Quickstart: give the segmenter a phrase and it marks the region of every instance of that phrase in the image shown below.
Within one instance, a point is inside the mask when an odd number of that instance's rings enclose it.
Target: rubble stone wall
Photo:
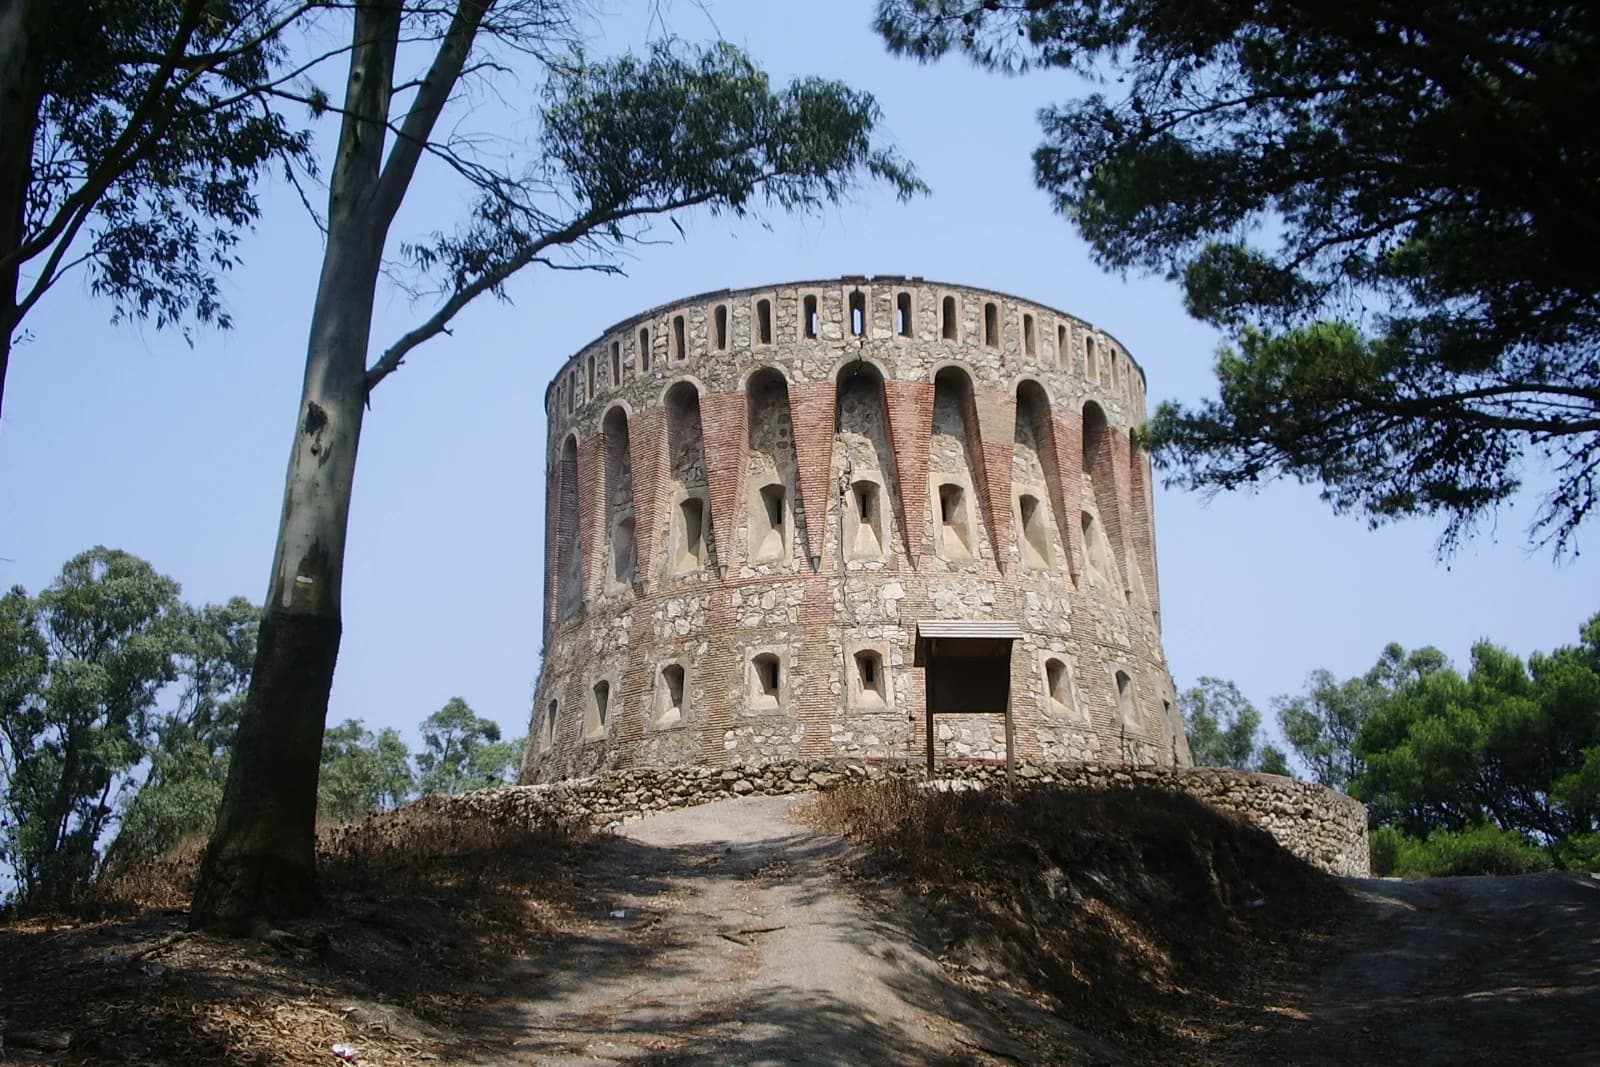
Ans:
[[[1018,768],[1019,786],[1026,788],[1044,785],[1112,789],[1143,786],[1184,792],[1219,810],[1239,816],[1270,834],[1287,850],[1331,874],[1361,878],[1370,875],[1366,809],[1354,799],[1321,786],[1278,776],[1210,768],[1165,768],[1094,764],[1021,763]],[[702,766],[623,769],[551,784],[515,787],[472,794],[462,802],[485,804],[606,827],[652,813],[746,795],[774,795],[814,791],[845,782],[900,777],[924,782],[923,770],[905,765],[839,761],[772,761],[762,765],[720,769]],[[1005,782],[1004,766],[977,763],[942,767],[930,785],[935,788],[985,787]]]

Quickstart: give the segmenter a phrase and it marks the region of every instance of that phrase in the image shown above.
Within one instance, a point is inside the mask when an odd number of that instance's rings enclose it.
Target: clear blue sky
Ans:
[[[538,669],[542,545],[543,387],[560,362],[615,321],[666,300],[706,290],[843,274],[912,274],[1011,292],[1079,314],[1117,335],[1147,370],[1151,400],[1206,396],[1217,334],[1187,318],[1171,284],[1103,275],[1030,179],[1036,109],[1077,88],[1060,73],[1005,80],[951,60],[929,68],[887,56],[868,28],[871,0],[785,5],[721,2],[706,8],[679,2],[665,12],[673,31],[690,40],[720,34],[744,46],[779,80],[810,73],[837,77],[878,96],[887,134],[918,166],[934,195],[906,206],[875,190],[820,218],[755,223],[695,216],[629,261],[626,277],[530,272],[510,285],[511,303],[482,302],[460,317],[454,336],[432,340],[376,392],[361,446],[345,585],[345,629],[329,721],[353,717],[409,729],[455,694],[520,736]],[[264,220],[225,288],[238,327],[227,335],[199,330],[192,350],[175,334],[107,325],[110,306],[91,300],[80,276],[62,284],[28,323],[34,337],[13,354],[0,449],[0,582],[40,590],[75,551],[100,543],[134,552],[181,581],[191,602],[264,596],[301,376],[308,317],[320,252],[318,235],[288,189],[267,189]],[[1298,687],[1317,666],[1344,675],[1366,670],[1386,642],[1436,645],[1460,663],[1474,640],[1487,636],[1521,654],[1575,641],[1578,625],[1600,607],[1596,565],[1587,557],[1561,566],[1524,548],[1531,506],[1507,513],[1445,565],[1434,560],[1435,527],[1419,521],[1370,533],[1359,518],[1333,516],[1308,487],[1283,486],[1210,502],[1169,490],[1157,493],[1157,529],[1166,647],[1180,689],[1205,673],[1233,679],[1257,702]],[[409,201],[396,238],[451,225],[465,199],[436,175],[426,175]],[[373,344],[380,349],[427,311],[391,291],[382,295]],[[641,4],[603,24],[603,48],[660,31]],[[527,112],[526,88],[505,82],[499,91]],[[479,118],[495,105],[478,93]]]

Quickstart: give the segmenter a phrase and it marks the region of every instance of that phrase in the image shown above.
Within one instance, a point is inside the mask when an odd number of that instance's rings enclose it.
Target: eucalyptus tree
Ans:
[[[235,263],[238,237],[259,215],[254,183],[274,162],[309,165],[309,140],[274,107],[274,89],[293,80],[298,72],[288,65],[284,36],[330,0],[0,0],[0,404],[12,346],[25,337],[24,322],[46,294],[73,269],[87,269],[88,290],[111,301],[113,319],[152,319],[159,328],[192,321],[229,326],[217,276]]]
[[[617,255],[654,220],[696,208],[742,216],[767,210],[806,211],[837,202],[865,180],[882,180],[903,197],[923,188],[907,164],[873,140],[879,112],[871,96],[814,77],[775,87],[745,54],[724,42],[700,49],[664,41],[639,54],[598,60],[583,50],[570,6],[556,0],[370,0],[350,5],[350,68],[341,100],[307,95],[340,120],[328,185],[325,249],[310,325],[303,390],[296,413],[284,501],[254,670],[219,819],[203,864],[192,920],[200,926],[246,930],[262,918],[304,911],[316,898],[313,838],[319,758],[330,687],[342,633],[341,587],[357,447],[371,394],[423,343],[439,335],[468,304],[486,294],[501,295],[511,277],[530,265],[617,271]],[[518,162],[471,152],[436,131],[464,79],[476,76],[502,86],[537,85],[532,154]],[[448,169],[478,191],[474,206],[458,228],[391,248],[393,222],[425,161]],[[377,351],[371,337],[375,292],[387,251],[402,252],[438,293],[438,303],[415,327]],[[424,53],[418,70],[400,70],[401,61]]]
[[[1600,214],[1600,77],[1600,6],[1568,0],[1368,0],[1339,4],[1246,0],[1185,4],[1153,0],[880,0],[877,26],[892,50],[927,60],[955,51],[990,69],[1065,68],[1107,87],[1041,113],[1044,139],[1034,156],[1036,179],[1108,269],[1153,271],[1181,281],[1189,312],[1232,335],[1216,362],[1220,395],[1197,406],[1161,405],[1148,431],[1155,456],[1181,485],[1228,490],[1282,475],[1317,485],[1336,510],[1361,512],[1373,523],[1416,514],[1442,517],[1446,548],[1516,491],[1532,470],[1546,490],[1530,538],[1567,551],[1600,493]]]

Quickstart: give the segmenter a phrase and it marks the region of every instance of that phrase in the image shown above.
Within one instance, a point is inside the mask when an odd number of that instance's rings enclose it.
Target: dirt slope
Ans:
[[[1410,882],[1351,880],[1357,902],[1324,955],[1322,967],[1281,984],[1262,1006],[1260,1030],[1240,1040],[1222,1062],[1348,1065],[1600,1064],[1600,880],[1585,874],[1549,873],[1508,877],[1449,878]]]
[[[350,876],[322,914],[250,943],[183,934],[181,913],[157,909],[97,922],[45,921],[0,925],[0,1060],[24,1064],[331,1063],[334,1043],[353,1045],[358,1067],[394,1064],[552,1065],[1135,1064],[1586,1064],[1600,1062],[1600,881],[1580,874],[1351,884],[1348,902],[1299,922],[1292,910],[1266,927],[1276,940],[1207,986],[1174,990],[1162,1038],[1130,1033],[1102,974],[1073,1001],[1080,1027],[1039,1009],[1053,1002],[1029,985],[1049,976],[1000,954],[976,968],[956,915],[898,889],[888,876],[857,877],[862,848],[795,821],[795,797],[753,797],[663,814],[629,825],[613,840],[573,843],[482,835],[484,800],[455,820],[483,838],[456,858],[401,836],[388,852],[362,844],[371,884]],[[1275,890],[1242,905],[1256,915],[1298,906]],[[1105,892],[1158,900],[1135,872]],[[405,846],[420,856],[409,882],[393,850]],[[450,826],[422,821],[418,830],[449,837]],[[1035,921],[1039,944],[1063,931]],[[1039,859],[1019,849],[1017,869]],[[1149,968],[1148,951],[1130,965]]]
[[[508,977],[503,997],[481,1016],[482,1036],[489,1048],[498,1037],[501,1052],[478,1062],[568,1065],[624,1062],[834,1065],[873,1063],[990,1062],[989,1055],[1022,1060],[1028,1051],[999,1033],[981,1007],[940,968],[910,910],[870,912],[840,884],[845,848],[841,840],[807,829],[787,817],[798,797],[751,797],[655,816],[626,827],[589,876],[612,892],[588,942],[522,961]]]

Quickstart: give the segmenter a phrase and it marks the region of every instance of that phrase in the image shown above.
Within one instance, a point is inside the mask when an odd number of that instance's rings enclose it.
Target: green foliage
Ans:
[[[1486,641],[1474,645],[1469,672],[1461,674],[1434,648],[1409,652],[1390,644],[1368,674],[1341,682],[1324,670],[1313,673],[1306,694],[1277,700],[1283,732],[1317,781],[1346,791],[1366,803],[1373,823],[1373,863],[1377,873],[1483,873],[1538,864],[1587,869],[1600,863],[1600,617],[1583,626],[1581,643],[1522,660]]]
[[[423,794],[442,793],[454,794],[506,783],[515,772],[523,748],[521,739],[502,743],[498,723],[478,717],[461,697],[453,697],[440,709],[424,720],[421,726],[423,749],[416,756],[419,789]]]
[[[1230,488],[1282,475],[1319,485],[1334,508],[1363,512],[1373,523],[1417,514],[1442,516],[1447,546],[1518,488],[1528,460],[1544,461],[1554,476],[1532,534],[1562,552],[1595,504],[1600,465],[1600,266],[1590,252],[1600,231],[1592,205],[1600,173],[1600,83],[1590,69],[1600,45],[1600,8],[1510,0],[1384,0],[1356,6],[1225,1],[1194,6],[1145,0],[1038,0],[1005,4],[955,0],[879,0],[878,28],[892,50],[927,60],[956,50],[994,69],[1067,68],[1117,86],[1041,113],[1044,141],[1034,156],[1036,178],[1109,270],[1147,270],[1181,280],[1190,312],[1234,335],[1218,360],[1220,396],[1193,409],[1163,404],[1148,429],[1155,456],[1187,487]]]
[[[275,160],[311,166],[310,140],[263,103],[284,74],[283,31],[320,2],[298,0],[92,0],[70,3],[28,0],[18,56],[19,81],[7,98],[0,136],[0,156],[26,158],[25,179],[2,207],[22,223],[13,241],[0,246],[0,277],[15,285],[8,269],[22,269],[26,282],[15,309],[0,299],[0,326],[7,340],[36,300],[72,266],[87,264],[90,290],[111,300],[114,318],[152,319],[159,327],[193,319],[229,326],[217,276],[235,263],[239,234],[260,215],[253,184]]]
[[[155,720],[147,775],[122,814],[118,836],[106,855],[109,866],[162,855],[184,841],[207,836],[213,825],[227,775],[228,757],[249,683],[261,610],[240,596],[223,604],[181,609],[181,637],[175,649],[180,690],[175,707]]]
[[[375,735],[358,720],[346,720],[343,724],[328,729],[324,735],[322,760],[318,786],[319,794],[318,810],[323,817],[340,822],[350,822],[372,811],[394,809],[409,799],[416,785],[407,745],[393,728],[384,728]]]
[[[903,199],[927,190],[908,163],[872,139],[881,117],[874,98],[835,81],[807,77],[778,89],[743,51],[725,42],[698,49],[665,39],[643,54],[595,60],[579,49],[551,67],[540,95],[542,160],[521,179],[480,170],[471,177],[483,192],[462,228],[404,246],[414,267],[442,273],[455,305],[396,346],[401,352],[436,334],[465,301],[499,288],[514,273],[560,248],[581,249],[585,259],[635,240],[648,219],[697,207],[744,216],[765,208],[797,213],[839,202],[865,179],[883,180]],[[616,270],[614,265],[586,263],[591,269]]]
[[[1356,748],[1366,767],[1353,791],[1368,803],[1375,817],[1417,837],[1436,829],[1458,831],[1485,821],[1560,847],[1563,841],[1600,830],[1600,806],[1594,786],[1600,775],[1600,628],[1592,621],[1584,630],[1585,644],[1531,657],[1528,663],[1485,641],[1473,647],[1471,668],[1465,677],[1450,669],[1441,669],[1401,686],[1367,721]]]
[[[1260,739],[1261,714],[1244,696],[1233,682],[1209,677],[1201,677],[1195,686],[1180,694],[1179,702],[1191,751],[1196,764],[1201,766],[1226,767],[1288,775],[1289,770],[1283,753]]]
[[[1375,709],[1387,702],[1397,688],[1409,680],[1419,679],[1443,668],[1446,660],[1437,649],[1425,648],[1408,653],[1397,644],[1389,644],[1366,675],[1341,682],[1325,669],[1312,672],[1304,694],[1274,700],[1280,727],[1297,757],[1309,772],[1312,781],[1347,792],[1364,767],[1355,743],[1363,726]]]
[[[142,561],[123,552],[97,547],[72,558],[49,588],[32,599],[18,587],[3,598],[5,651],[0,653],[6,703],[0,707],[0,765],[4,770],[4,819],[0,826],[0,847],[15,879],[18,897],[31,903],[58,904],[69,900],[93,879],[99,864],[98,844],[120,804],[136,786],[131,773],[144,758],[158,692],[176,676],[175,652],[181,639],[179,587]]]
[[[1373,875],[1414,878],[1483,875],[1516,875],[1551,869],[1551,857],[1521,833],[1481,823],[1458,830],[1435,830],[1424,839],[1411,837],[1392,827],[1381,827],[1373,831],[1370,840]]]

